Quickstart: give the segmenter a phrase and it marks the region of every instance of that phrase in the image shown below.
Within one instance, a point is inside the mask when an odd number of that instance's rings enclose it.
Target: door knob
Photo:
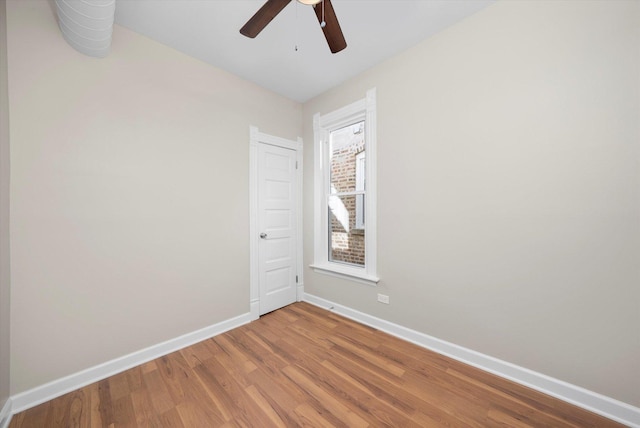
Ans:
[[[267,238],[267,234],[265,233],[260,233],[260,237],[261,239],[265,239]]]

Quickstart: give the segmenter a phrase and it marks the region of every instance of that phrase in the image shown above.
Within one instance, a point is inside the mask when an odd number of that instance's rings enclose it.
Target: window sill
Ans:
[[[373,275],[369,275],[356,268],[343,267],[341,266],[312,264],[310,266],[315,272],[361,283],[368,285],[376,286],[380,279],[379,277]]]

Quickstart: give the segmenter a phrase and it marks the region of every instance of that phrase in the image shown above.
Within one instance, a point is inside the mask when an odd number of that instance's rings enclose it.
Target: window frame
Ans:
[[[376,145],[377,141],[376,126],[376,88],[367,91],[365,98],[326,114],[316,113],[313,118],[314,129],[314,262],[310,266],[316,272],[330,275],[370,285],[376,285],[380,280],[377,274],[377,214]],[[365,263],[364,267],[329,261],[328,198],[330,194],[329,185],[330,175],[329,152],[329,134],[334,131],[363,120],[364,120],[365,144],[365,172],[366,194],[364,207],[365,213]]]

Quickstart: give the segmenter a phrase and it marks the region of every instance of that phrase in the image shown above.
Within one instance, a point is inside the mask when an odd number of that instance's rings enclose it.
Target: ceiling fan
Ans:
[[[339,24],[334,10],[330,0],[296,0],[303,4],[313,6],[318,20],[322,29],[330,49],[334,54],[346,48],[347,45]],[[240,33],[250,38],[254,38],[293,0],[268,0],[249,20],[240,30]]]

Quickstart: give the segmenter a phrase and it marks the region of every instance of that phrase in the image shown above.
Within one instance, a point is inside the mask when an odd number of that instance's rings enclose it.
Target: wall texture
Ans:
[[[9,158],[9,114],[7,68],[6,5],[6,0],[0,0],[0,410],[4,406],[10,394],[10,265],[9,222],[10,165]]]
[[[13,394],[149,346],[248,312],[249,308],[249,183],[249,125],[255,125],[265,132],[292,139],[301,134],[301,106],[211,66],[188,57],[116,25],[110,55],[104,59],[84,57],[64,42],[48,1],[11,1],[7,1],[11,127],[12,255],[11,368]]]
[[[640,405],[640,192],[640,1],[538,1],[500,2],[303,105],[305,150],[305,264],[313,260],[313,113],[326,113],[364,97],[368,88],[378,87],[378,252],[380,284],[377,288],[305,271],[306,292],[635,405]],[[390,294],[390,306],[376,303],[376,293]]]

